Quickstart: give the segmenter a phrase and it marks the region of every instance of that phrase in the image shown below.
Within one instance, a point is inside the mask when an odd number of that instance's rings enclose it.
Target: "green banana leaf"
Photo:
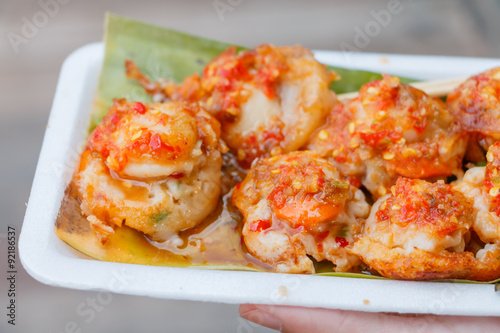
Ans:
[[[316,273],[315,275],[324,276],[331,276],[344,277],[355,278],[372,279],[376,279],[391,280],[391,279],[378,276],[371,275],[360,273],[352,273],[330,272],[324,272],[320,273]],[[443,279],[441,280],[431,280],[426,282],[443,282],[454,283],[477,284],[495,284],[500,283],[500,279],[495,280],[486,282],[468,280],[450,279]]]
[[[171,79],[178,83],[188,76],[196,72],[200,73],[208,62],[228,48],[231,44],[211,40],[152,25],[122,17],[108,14],[106,18],[105,49],[105,54],[94,105],[92,112],[92,123],[91,128],[98,124],[111,105],[113,98],[125,98],[145,102],[151,102],[151,97],[134,81],[126,78],[124,64],[126,60],[131,59],[137,64],[143,73],[153,80],[164,78]]]
[[[327,66],[328,69],[336,72],[341,78],[340,80],[332,82],[330,89],[334,91],[338,94],[346,93],[356,91],[358,91],[365,83],[381,79],[382,75],[378,73],[369,72],[369,71],[347,69],[338,67],[331,66]],[[405,84],[418,81],[410,78],[400,77],[400,81]]]
[[[135,81],[126,79],[124,66],[125,60],[132,59],[147,76],[154,80],[161,78],[167,78],[179,83],[186,77],[196,72],[201,73],[206,64],[216,56],[232,45],[187,34],[114,15],[108,14],[106,18],[105,55],[94,105],[92,112],[92,130],[107,112],[112,103],[113,98],[126,98],[146,102],[152,101],[150,97]],[[382,77],[379,73],[328,66],[329,70],[334,70],[340,75],[341,79],[332,83],[330,88],[338,94],[356,91],[364,84]],[[402,82],[407,83],[416,81],[402,77]],[[240,46],[239,49],[247,49]]]
[[[154,80],[165,77],[179,83],[187,76],[196,72],[200,73],[208,62],[232,45],[226,43],[207,39],[156,26],[126,18],[108,14],[106,18],[105,55],[91,116],[91,130],[99,123],[112,103],[113,98],[125,98],[145,102],[152,100],[139,84],[126,78],[124,64],[127,59],[133,59],[144,74]],[[253,267],[231,264],[224,265],[208,262],[202,265],[191,265],[180,257],[174,257],[169,261],[169,254],[161,253],[164,258],[160,263],[155,252],[146,247],[141,248],[132,246],[137,242],[145,242],[137,232],[125,229],[118,233],[122,240],[116,239],[113,246],[109,244],[105,247],[99,244],[83,218],[66,218],[60,214],[56,229],[57,234],[66,242],[78,250],[96,259],[131,263],[207,269],[241,270],[262,271]],[[332,83],[331,88],[338,94],[356,91],[365,83],[382,78],[380,74],[358,70],[353,70],[328,66],[328,68],[335,71],[341,76],[340,80]],[[359,273],[336,273],[331,271],[332,267],[328,267],[319,263],[316,275],[371,279],[386,279],[382,277]],[[485,283],[483,282],[456,280],[444,280],[448,282],[473,283]],[[401,78],[402,82],[407,83],[415,81],[407,78]],[[157,260],[152,262],[148,257],[155,255]],[[70,223],[81,223],[76,228]],[[499,279],[488,283],[498,283]]]

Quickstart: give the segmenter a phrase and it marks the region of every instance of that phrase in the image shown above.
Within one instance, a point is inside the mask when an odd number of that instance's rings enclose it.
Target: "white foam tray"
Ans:
[[[162,298],[235,303],[258,303],[346,309],[351,310],[411,313],[500,316],[500,293],[495,293],[493,285],[485,285],[377,280],[232,271],[218,271],[194,269],[158,267],[97,261],[80,254],[61,241],[54,232],[54,224],[66,186],[70,180],[89,121],[89,114],[105,50],[101,42],[82,47],[69,56],[63,64],[35,176],[19,243],[20,258],[28,273],[41,282],[49,285],[86,290],[98,290]],[[500,59],[461,58],[453,57],[369,54],[346,55],[340,52],[316,51],[316,57],[322,62],[333,65],[363,69],[423,79],[436,79],[470,75],[500,65]]]

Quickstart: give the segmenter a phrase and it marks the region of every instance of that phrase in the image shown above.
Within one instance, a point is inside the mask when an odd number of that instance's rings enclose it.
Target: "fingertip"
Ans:
[[[242,304],[239,308],[239,312],[241,317],[247,320],[262,326],[279,331],[282,329],[282,324],[280,320],[272,314],[267,312],[258,305],[250,304]]]
[[[251,311],[257,310],[256,309],[256,305],[252,304],[241,304],[239,307],[239,312],[240,316],[242,316]]]

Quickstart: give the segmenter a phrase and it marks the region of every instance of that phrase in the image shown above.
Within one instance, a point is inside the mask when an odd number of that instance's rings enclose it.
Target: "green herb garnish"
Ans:
[[[349,184],[339,181],[335,180],[332,180],[331,183],[333,186],[340,188],[348,188],[349,186]]]
[[[345,238],[347,235],[348,230],[347,227],[343,227],[345,228],[342,228],[338,234],[338,237]]]
[[[150,218],[154,223],[158,223],[160,222],[170,215],[170,213],[169,211],[166,211],[157,213],[151,215]]]

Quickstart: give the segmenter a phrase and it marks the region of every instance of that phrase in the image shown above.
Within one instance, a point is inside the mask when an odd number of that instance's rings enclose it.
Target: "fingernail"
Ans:
[[[247,320],[255,323],[262,326],[279,331],[282,329],[282,325],[280,321],[269,313],[262,311],[257,308],[254,308],[246,312],[240,314],[241,317]]]

